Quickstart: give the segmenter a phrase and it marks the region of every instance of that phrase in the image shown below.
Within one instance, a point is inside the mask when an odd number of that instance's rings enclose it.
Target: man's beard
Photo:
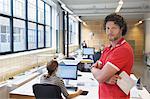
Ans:
[[[119,39],[120,37],[118,35],[117,37],[111,38],[109,38],[109,41],[115,41]]]

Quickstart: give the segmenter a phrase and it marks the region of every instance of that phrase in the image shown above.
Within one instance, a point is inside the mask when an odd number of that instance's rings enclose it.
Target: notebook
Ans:
[[[124,71],[122,72],[118,75],[122,78],[117,80],[117,84],[123,92],[127,95],[128,95],[132,87],[135,86],[136,83],[135,80],[134,80]]]

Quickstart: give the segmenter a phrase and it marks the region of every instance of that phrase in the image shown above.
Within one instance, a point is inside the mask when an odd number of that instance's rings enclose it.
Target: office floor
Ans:
[[[150,66],[147,66],[146,63],[145,65],[143,61],[139,62],[135,62],[133,68],[133,72],[136,76],[137,78],[141,78],[142,83],[145,88],[150,92]]]

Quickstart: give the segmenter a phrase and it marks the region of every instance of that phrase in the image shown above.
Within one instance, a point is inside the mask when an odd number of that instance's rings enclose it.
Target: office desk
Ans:
[[[83,75],[81,76],[80,77],[79,75],[78,80],[70,80],[69,83],[70,84],[77,86],[79,87],[77,88],[88,91],[90,92],[86,95],[85,96],[81,95],[75,98],[76,99],[88,99],[88,96],[91,99],[92,96],[95,99],[97,99],[98,95],[98,86],[97,88],[98,84],[97,81],[94,79],[91,73],[83,73],[79,72],[79,74]],[[36,83],[39,83],[40,79],[40,76],[42,75],[39,76],[25,84],[14,90],[10,92],[10,98],[21,99],[34,99],[34,95],[32,91],[32,85]],[[71,93],[71,91],[68,92]]]
[[[98,83],[93,77],[91,73],[85,72],[80,72],[78,73],[82,75],[83,76],[79,76],[78,79],[79,80],[70,80],[69,83],[75,85],[77,85],[79,89],[86,90],[90,92],[86,95],[81,95],[77,97],[74,98],[77,99],[98,99]],[[10,98],[21,99],[34,99],[34,95],[32,91],[32,85],[36,83],[39,83],[40,77],[39,75],[38,77],[37,77],[29,82],[14,90],[10,92]],[[130,99],[150,99],[150,95],[144,87],[143,90],[137,90],[136,86],[135,88],[134,86],[131,90],[130,95],[131,93]],[[71,93],[70,90],[69,93]]]
[[[28,71],[25,72],[17,75],[13,77],[14,78],[6,81],[11,91],[12,90],[13,90],[18,87],[23,85],[24,84],[37,77],[42,73],[43,73],[43,71],[45,67],[46,66],[40,66],[42,67],[37,67]]]

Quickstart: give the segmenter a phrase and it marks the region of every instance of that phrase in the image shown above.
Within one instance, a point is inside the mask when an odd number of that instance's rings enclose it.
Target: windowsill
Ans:
[[[68,46],[79,46],[76,44],[71,44]]]
[[[17,53],[6,55],[4,55],[0,56],[0,60],[3,60],[4,59],[17,57],[25,55],[37,54],[38,53],[47,51],[51,50],[55,50],[52,48],[44,48],[46,49],[42,49],[31,51],[29,51]]]

